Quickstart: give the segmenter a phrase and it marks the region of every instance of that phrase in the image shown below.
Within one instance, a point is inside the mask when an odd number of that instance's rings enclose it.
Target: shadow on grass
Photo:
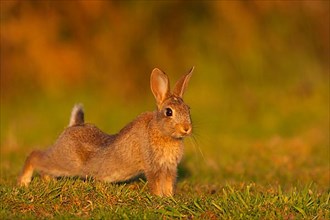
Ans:
[[[177,182],[183,181],[183,180],[188,178],[191,176],[191,172],[189,170],[184,164],[180,164],[178,167],[177,174]],[[64,176],[60,177],[54,177],[53,179],[57,181],[65,181],[69,179],[71,180],[78,181],[84,181],[82,182],[89,181],[98,181],[100,180],[97,180],[92,177],[85,177],[75,176],[69,177]],[[114,182],[110,184],[113,184],[118,185],[129,184],[142,181],[143,182],[147,182],[147,180],[144,174],[140,174],[130,179],[124,181]],[[42,179],[41,175],[37,174],[35,174],[34,176],[33,174],[32,180],[34,179],[38,179],[38,178]],[[106,181],[99,181],[101,182],[105,182]]]

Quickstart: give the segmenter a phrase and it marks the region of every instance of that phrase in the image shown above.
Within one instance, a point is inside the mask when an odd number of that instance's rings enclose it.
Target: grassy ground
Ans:
[[[90,180],[84,181],[72,179],[64,179],[53,181],[47,184],[38,180],[33,181],[31,186],[27,189],[23,188],[12,188],[1,186],[2,209],[1,214],[2,219],[23,219],[40,218],[44,219],[55,218],[67,219],[78,218],[109,219],[140,219],[183,218],[190,219],[194,218],[207,219],[284,219],[327,219],[329,215],[329,195],[317,192],[317,188],[313,185],[303,186],[286,191],[282,191],[281,187],[262,187],[254,183],[234,185],[208,185],[192,183],[186,180],[179,183],[177,195],[172,198],[159,198],[151,196],[147,191],[146,183],[142,181],[126,185],[119,185],[107,184]]]

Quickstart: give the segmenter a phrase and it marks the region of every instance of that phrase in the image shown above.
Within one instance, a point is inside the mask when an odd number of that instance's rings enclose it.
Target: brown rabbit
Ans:
[[[84,123],[84,113],[81,105],[77,105],[73,108],[69,125],[50,148],[43,151],[35,150],[28,157],[18,179],[18,185],[29,185],[34,170],[38,171],[44,177],[75,176],[85,177],[90,176],[103,181],[114,182],[126,181],[142,173],[146,176],[151,192],[159,196],[172,196],[176,180],[177,166],[183,155],[183,138],[191,134],[192,127],[189,108],[182,99],[185,90],[192,74],[193,68],[177,82],[171,94],[167,75],[160,70],[156,68],[151,72],[150,86],[157,103],[157,111],[143,113],[121,130],[118,134],[108,135],[93,125]]]

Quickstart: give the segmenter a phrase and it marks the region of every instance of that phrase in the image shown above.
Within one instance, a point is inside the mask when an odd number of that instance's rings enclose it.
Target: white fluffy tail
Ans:
[[[84,124],[84,113],[82,104],[76,104],[73,108],[71,114],[69,125],[70,126],[79,125]]]

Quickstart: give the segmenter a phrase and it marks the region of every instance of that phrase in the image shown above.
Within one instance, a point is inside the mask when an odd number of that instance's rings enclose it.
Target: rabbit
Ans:
[[[185,104],[182,98],[192,74],[194,66],[190,71],[178,80],[174,87],[173,93],[171,93],[168,76],[158,68],[153,69],[150,79],[150,87],[156,101],[157,109],[152,112],[146,112],[141,114],[117,133],[113,135],[106,134],[94,125],[84,122],[84,112],[81,104],[75,105],[72,111],[69,125],[60,135],[53,145],[44,151],[35,150],[28,156],[18,179],[18,184],[22,186],[29,186],[34,170],[38,171],[43,178],[69,176],[92,177],[97,180],[109,182],[123,182],[142,174],[147,178],[149,191],[153,194],[159,196],[173,196],[176,182],[177,167],[182,157],[184,147],[183,138],[192,134],[192,124],[189,106]]]

